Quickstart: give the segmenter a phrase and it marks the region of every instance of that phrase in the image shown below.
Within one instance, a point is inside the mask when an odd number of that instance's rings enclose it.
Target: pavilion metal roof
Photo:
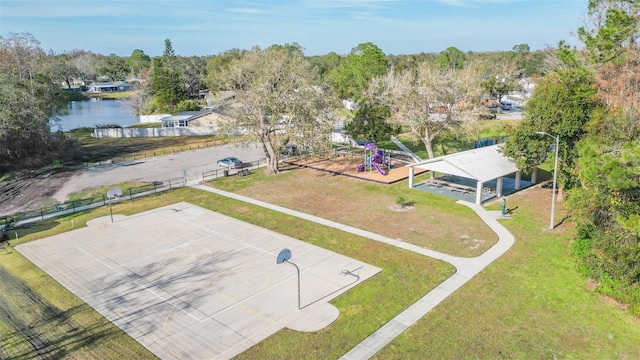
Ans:
[[[427,160],[417,163],[408,166],[477,180],[483,182],[492,180],[512,174],[518,171],[514,160],[506,157],[501,151],[501,144],[478,148]]]

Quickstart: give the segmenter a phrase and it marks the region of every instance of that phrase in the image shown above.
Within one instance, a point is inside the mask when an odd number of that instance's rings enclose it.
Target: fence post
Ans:
[[[129,192],[130,199],[134,198],[132,196],[132,192],[131,188],[128,190]]]
[[[75,201],[72,201],[71,205],[72,203],[73,213],[75,213],[75,209],[76,211],[75,206]]]
[[[41,213],[41,220],[44,222],[43,210],[42,207],[40,211]]]

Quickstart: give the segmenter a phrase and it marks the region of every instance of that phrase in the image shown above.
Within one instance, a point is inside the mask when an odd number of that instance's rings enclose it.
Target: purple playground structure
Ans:
[[[385,156],[383,150],[379,150],[374,154],[373,152],[377,149],[377,145],[373,143],[364,143],[365,155],[365,162],[358,166],[357,172],[363,172],[366,170],[372,171],[372,168],[377,170],[380,174],[385,175],[387,174],[385,170],[380,165],[385,166],[390,169],[392,166],[390,163],[390,156]]]

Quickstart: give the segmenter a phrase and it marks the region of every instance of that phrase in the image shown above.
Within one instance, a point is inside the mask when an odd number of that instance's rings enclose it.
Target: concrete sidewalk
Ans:
[[[391,245],[450,263],[457,268],[456,273],[428,293],[341,357],[341,359],[369,359],[401,333],[424,316],[431,310],[504,253],[514,244],[514,237],[496,220],[502,216],[500,211],[488,211],[476,204],[461,201],[457,203],[469,207],[500,237],[496,244],[480,256],[473,258],[467,258],[457,257],[427,249],[367,231],[301,212],[224,191],[203,185],[193,185],[195,188],[256,205],[337,229]]]

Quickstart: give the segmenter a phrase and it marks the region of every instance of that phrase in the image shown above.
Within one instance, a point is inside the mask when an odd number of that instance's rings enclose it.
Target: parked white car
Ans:
[[[217,165],[221,167],[234,168],[242,168],[243,164],[243,162],[237,158],[235,157],[227,157],[217,161]]]

